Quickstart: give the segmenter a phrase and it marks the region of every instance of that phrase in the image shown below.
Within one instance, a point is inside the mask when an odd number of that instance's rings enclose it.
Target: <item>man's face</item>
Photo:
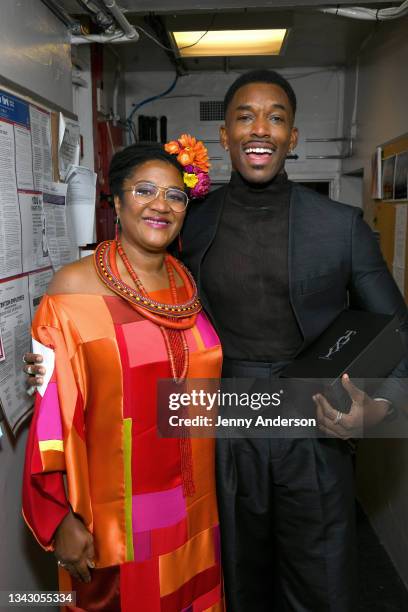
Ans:
[[[287,95],[283,89],[278,85],[266,83],[251,83],[240,88],[233,97],[226,113],[225,124],[220,131],[221,144],[229,150],[233,169],[237,171],[249,182],[262,184],[269,181],[282,171],[288,151],[294,148],[297,143],[297,128],[293,127],[293,112]]]

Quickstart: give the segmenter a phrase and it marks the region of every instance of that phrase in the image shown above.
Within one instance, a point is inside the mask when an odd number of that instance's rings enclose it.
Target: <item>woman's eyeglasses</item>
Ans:
[[[189,199],[186,193],[180,189],[172,187],[163,187],[159,186],[154,183],[145,181],[140,181],[128,189],[123,189],[122,192],[131,192],[136,203],[141,204],[148,204],[157,198],[160,192],[163,192],[165,200],[174,212],[184,212],[187,206]]]

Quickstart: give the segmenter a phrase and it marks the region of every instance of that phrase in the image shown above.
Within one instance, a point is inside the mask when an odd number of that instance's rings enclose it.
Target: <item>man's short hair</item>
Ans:
[[[226,114],[233,97],[240,88],[251,83],[267,83],[276,85],[282,88],[287,95],[293,112],[293,116],[295,116],[297,104],[295,92],[289,82],[282,75],[275,71],[264,69],[260,70],[255,70],[247,72],[238,77],[231,85],[227,91],[224,100],[224,113]]]

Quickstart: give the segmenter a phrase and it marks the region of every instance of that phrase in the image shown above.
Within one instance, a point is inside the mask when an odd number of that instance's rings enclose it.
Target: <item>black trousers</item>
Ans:
[[[335,439],[218,439],[217,444],[217,491],[221,527],[222,559],[228,612],[355,612],[356,556],[354,478],[350,450],[345,442]]]
[[[341,441],[313,439],[219,439],[217,443],[217,491],[221,526],[222,556],[228,612],[354,612],[355,574],[355,531],[353,474],[349,449]]]

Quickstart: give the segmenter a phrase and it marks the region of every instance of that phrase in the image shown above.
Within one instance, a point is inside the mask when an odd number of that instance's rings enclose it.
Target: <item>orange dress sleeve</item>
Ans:
[[[41,546],[47,550],[53,550],[53,538],[56,529],[69,510],[69,504],[65,490],[64,476],[72,467],[72,462],[82,461],[82,468],[86,470],[86,458],[84,428],[83,401],[79,383],[80,372],[73,366],[73,358],[79,343],[73,327],[71,336],[67,337],[66,325],[63,333],[57,308],[51,296],[45,296],[40,304],[33,322],[32,330],[33,338],[48,349],[54,363],[52,371],[47,371],[44,384],[36,391],[34,411],[27,442],[23,482],[23,517]],[[70,485],[69,498],[73,500],[73,508],[75,512],[75,490],[82,485],[74,481]],[[89,524],[89,516],[82,519]]]

